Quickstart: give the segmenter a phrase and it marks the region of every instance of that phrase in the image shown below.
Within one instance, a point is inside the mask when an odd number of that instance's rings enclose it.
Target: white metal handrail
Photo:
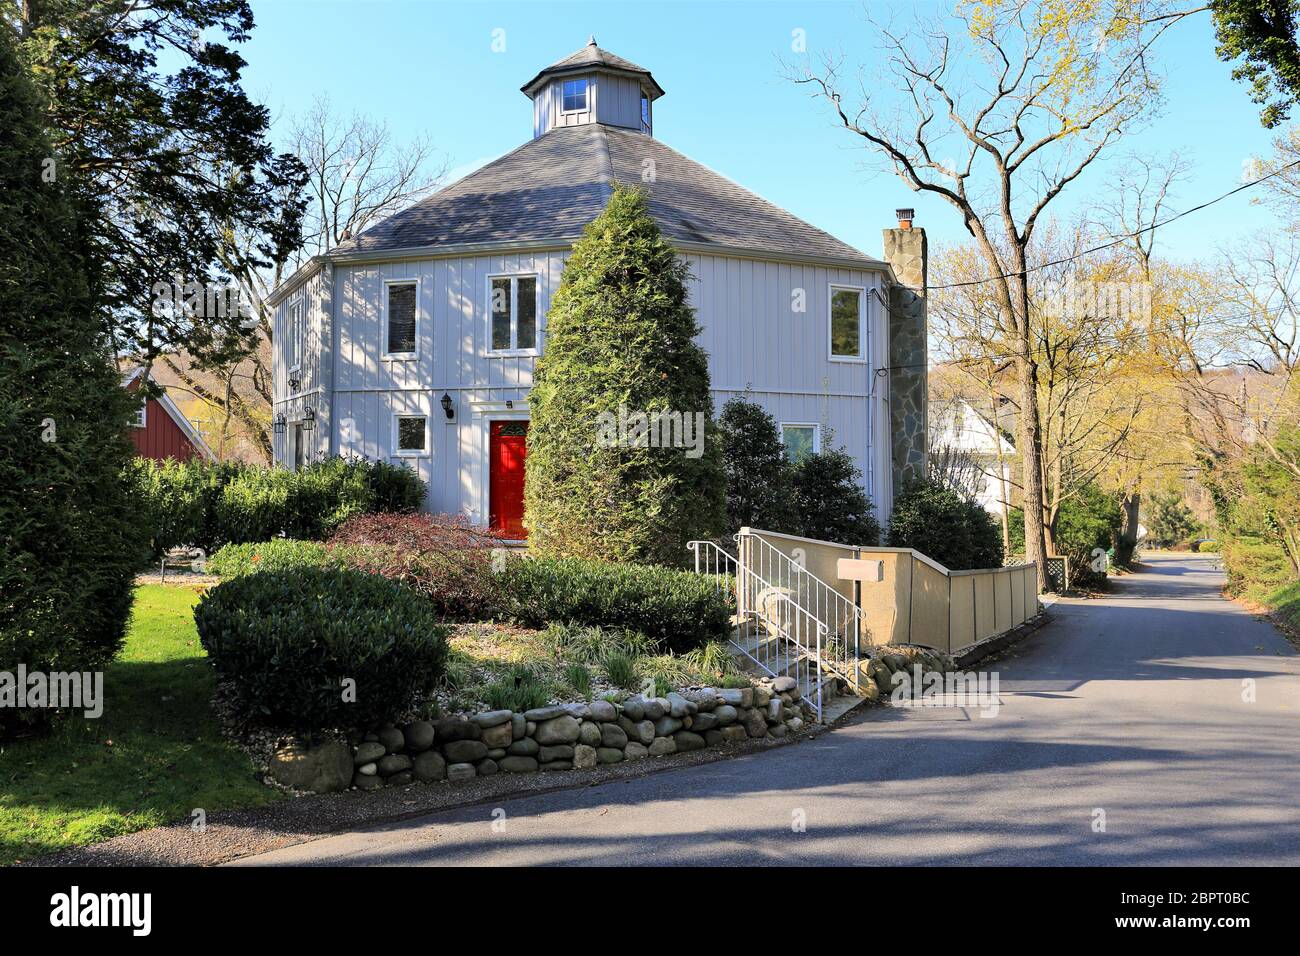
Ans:
[[[814,707],[819,723],[823,714],[823,663],[830,644],[827,626],[791,596],[786,589],[768,582],[714,542],[697,540],[686,545],[694,554],[696,572],[716,578],[719,589],[733,590],[737,596],[739,641],[732,639],[732,645],[769,676],[792,676],[800,686],[815,692],[809,702]]]
[[[737,535],[739,566],[752,570],[756,577],[771,586],[789,588],[797,604],[825,626],[828,638],[824,663],[851,683],[855,692],[859,691],[860,640],[865,626],[861,610],[855,603],[797,561],[756,533],[744,530]]]

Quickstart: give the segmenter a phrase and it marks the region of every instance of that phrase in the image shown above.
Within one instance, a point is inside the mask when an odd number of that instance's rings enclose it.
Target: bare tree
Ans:
[[[294,152],[308,169],[307,202],[300,245],[286,261],[268,270],[250,268],[248,251],[265,238],[232,230],[224,239],[222,264],[238,282],[242,297],[252,310],[247,340],[233,344],[219,360],[195,367],[183,356],[167,356],[163,360],[188,390],[222,411],[221,434],[229,434],[233,424],[252,435],[265,460],[273,458],[269,428],[273,385],[271,368],[272,312],[265,300],[295,267],[313,255],[322,253],[378,221],[424,198],[445,181],[447,166],[424,135],[404,144],[395,141],[387,126],[356,114],[342,120],[333,113],[327,98],[321,98],[291,125],[290,140]]]
[[[445,159],[438,157],[427,135],[403,144],[396,143],[387,126],[356,113],[343,120],[333,112],[328,97],[321,97],[292,125],[291,140],[294,151],[310,171],[309,188],[311,198],[304,224],[301,258],[318,254],[359,233],[377,221],[424,198],[442,184],[448,169]]]
[[[1039,375],[1030,311],[1029,259],[1036,226],[1051,202],[1132,127],[1142,121],[1159,100],[1159,83],[1150,70],[1151,48],[1158,37],[1188,14],[1173,12],[1160,0],[1118,0],[1073,6],[1029,0],[991,0],[961,7],[947,19],[900,32],[878,24],[885,85],[859,77],[854,106],[846,101],[846,80],[836,59],[794,75],[830,103],[841,124],[864,141],[910,189],[940,197],[957,211],[983,257],[986,273],[980,280],[993,288],[1002,332],[1012,346],[1019,391],[1027,556],[1038,564],[1040,586],[1044,587],[1043,467]],[[876,90],[897,90],[896,103],[876,102]]]

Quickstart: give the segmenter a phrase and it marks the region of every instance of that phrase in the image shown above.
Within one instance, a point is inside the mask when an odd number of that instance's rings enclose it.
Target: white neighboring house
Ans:
[[[941,405],[931,405],[931,449],[936,455],[944,448],[971,455],[982,474],[982,481],[975,498],[991,514],[1000,515],[1012,500],[1013,462],[1016,450],[1011,438],[1014,420],[1008,412],[1002,415],[1001,427],[993,421],[993,412],[986,414],[978,410],[965,398],[956,398]]]
[[[427,510],[456,513],[523,538],[523,480],[533,365],[545,349],[547,313],[573,243],[604,208],[615,182],[642,184],[660,229],[689,264],[691,302],[702,328],[699,340],[709,356],[715,416],[727,399],[746,393],[776,418],[792,446],[821,449],[828,435],[851,454],[883,522],[893,497],[889,396],[890,313],[881,304],[895,278],[890,264],[862,253],[664,145],[652,135],[656,101],[665,93],[648,70],[601,49],[593,41],[539,73],[521,88],[532,101],[533,137],[517,149],[306,263],[274,292],[274,461],[289,468],[323,455],[348,454],[408,463],[428,485]],[[910,214],[900,243],[923,245],[924,229],[911,230]],[[703,95],[701,108],[715,108],[717,95]]]

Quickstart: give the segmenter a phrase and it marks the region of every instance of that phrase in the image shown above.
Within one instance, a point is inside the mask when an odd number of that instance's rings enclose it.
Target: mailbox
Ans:
[[[878,559],[839,559],[837,565],[838,576],[843,580],[851,580],[866,583],[879,583],[884,581],[884,572],[883,561]]]

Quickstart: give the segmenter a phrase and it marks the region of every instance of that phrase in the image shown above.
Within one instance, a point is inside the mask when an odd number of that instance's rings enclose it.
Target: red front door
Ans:
[[[490,526],[513,539],[524,539],[528,535],[524,526],[524,491],[527,421],[497,421],[490,424]]]

